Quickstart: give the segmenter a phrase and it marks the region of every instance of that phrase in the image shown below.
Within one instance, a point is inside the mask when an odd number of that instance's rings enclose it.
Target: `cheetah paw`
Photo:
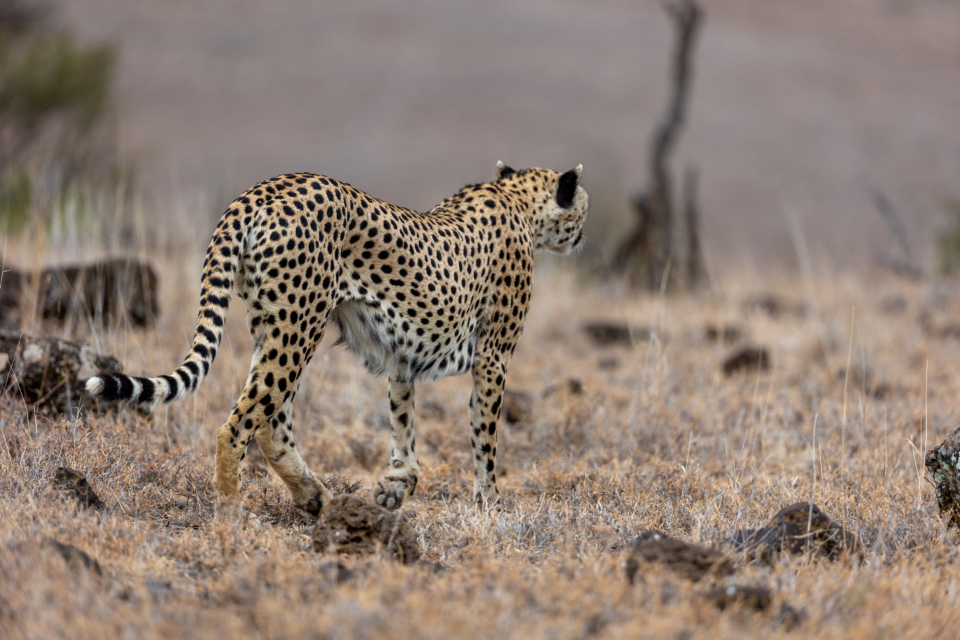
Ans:
[[[373,495],[375,502],[380,505],[391,511],[399,508],[408,494],[408,482],[404,480],[400,480],[382,479],[374,490]]]

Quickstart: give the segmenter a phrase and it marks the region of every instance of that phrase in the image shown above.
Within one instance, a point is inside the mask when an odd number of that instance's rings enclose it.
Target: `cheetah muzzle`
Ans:
[[[252,438],[289,490],[295,505],[316,517],[333,496],[304,463],[293,440],[292,407],[302,373],[331,322],[339,329],[340,339],[374,374],[388,377],[391,418],[391,456],[388,470],[375,489],[374,499],[386,508],[397,509],[414,493],[419,476],[415,436],[414,394],[416,382],[470,372],[473,379],[469,415],[474,462],[474,500],[479,504],[497,504],[496,469],[497,425],[507,370],[530,306],[535,250],[565,254],[581,246],[589,198],[580,184],[581,166],[563,173],[537,168],[516,171],[498,162],[496,181],[468,186],[424,214],[392,205],[336,180],[313,174],[288,174],[257,184],[234,201],[222,216],[209,245],[203,267],[198,322],[191,349],[181,366],[170,374],[151,378],[103,372],[87,380],[86,393],[101,400],[129,402],[147,411],[195,392],[210,368],[220,346],[231,292],[245,301],[246,319],[256,350],[241,398],[218,431],[213,485],[222,498],[235,503],[240,497],[240,463]]]

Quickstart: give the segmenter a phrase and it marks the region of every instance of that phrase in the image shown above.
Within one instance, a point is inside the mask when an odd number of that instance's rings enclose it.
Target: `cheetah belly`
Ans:
[[[427,379],[438,379],[467,372],[471,369],[476,348],[477,334],[475,322],[464,322],[459,331],[452,331],[453,336],[443,335],[436,341],[427,340],[428,336],[418,337],[413,330],[404,331],[399,319],[389,317],[377,303],[354,300],[342,303],[335,308],[331,317],[340,330],[340,343],[345,344],[374,375],[385,375],[393,379],[412,381]]]

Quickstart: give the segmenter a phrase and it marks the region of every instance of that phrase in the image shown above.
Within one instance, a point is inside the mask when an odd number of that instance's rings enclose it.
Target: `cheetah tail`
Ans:
[[[239,270],[241,243],[224,227],[218,228],[212,239],[207,251],[201,285],[200,312],[191,350],[180,367],[170,374],[152,378],[131,376],[117,373],[101,372],[87,380],[85,387],[88,397],[111,402],[123,402],[136,405],[143,410],[151,412],[160,404],[183,399],[196,391],[212,365],[222,338],[225,319],[233,286],[233,277]],[[236,238],[244,236],[238,232]]]

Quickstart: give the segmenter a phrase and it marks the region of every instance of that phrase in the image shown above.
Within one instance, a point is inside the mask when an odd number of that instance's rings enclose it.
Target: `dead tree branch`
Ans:
[[[703,13],[695,0],[674,0],[665,3],[665,8],[673,20],[677,38],[671,70],[671,93],[666,110],[654,132],[650,149],[649,166],[650,174],[646,190],[634,198],[633,205],[639,219],[636,230],[616,249],[613,264],[614,269],[629,276],[634,285],[653,291],[661,286],[673,249],[674,211],[672,196],[672,182],[668,163],[685,120],[692,76],[692,52]]]
[[[895,209],[890,201],[880,188],[868,182],[865,187],[868,196],[887,225],[894,239],[895,245],[889,256],[880,259],[881,265],[905,277],[916,280],[923,280],[926,276],[925,271],[911,260],[905,229]]]
[[[692,166],[687,168],[684,178],[685,224],[687,239],[686,256],[687,260],[685,276],[687,288],[693,289],[701,285],[706,277],[706,269],[703,256],[700,234],[700,218],[697,197],[699,174],[698,170]]]

